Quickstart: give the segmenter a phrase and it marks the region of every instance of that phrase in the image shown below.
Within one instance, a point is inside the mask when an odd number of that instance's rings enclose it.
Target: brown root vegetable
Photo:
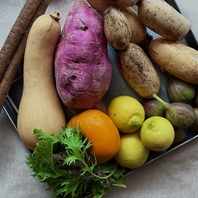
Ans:
[[[91,7],[95,9],[102,15],[103,15],[104,10],[108,7],[112,5],[112,3],[107,0],[87,0],[87,1],[90,5]]]
[[[153,60],[153,61],[157,63],[159,67],[176,77],[182,80],[192,84],[198,84],[198,51],[193,48],[186,45],[178,42],[172,41],[162,38],[151,40],[148,47],[148,51],[150,56]]]
[[[16,41],[14,37],[12,37],[12,36],[16,30],[17,27],[14,26],[19,23],[20,23],[19,18],[23,16],[24,12],[26,13],[28,12],[23,10],[23,9],[27,9],[27,5],[23,7],[21,12],[6,40],[2,48],[0,58],[1,56],[0,61],[2,65],[0,67],[0,75],[3,70],[5,70],[1,80],[0,81],[0,111],[1,111],[13,81],[16,75],[18,70],[20,67],[24,57],[24,54],[27,37],[30,29],[33,23],[40,15],[44,14],[50,2],[50,0],[45,0],[40,3],[39,7],[38,7],[34,5],[32,8],[32,12],[34,12],[35,13],[27,27],[27,29],[20,33],[22,33],[23,34],[21,38],[15,51],[13,50],[15,47],[16,43],[14,43],[10,40],[14,40]],[[9,58],[9,64],[5,66],[5,61],[8,60]],[[38,4],[38,0],[33,3]],[[11,47],[13,51],[10,51],[9,47]],[[19,37],[21,37],[17,34],[14,36]],[[2,62],[1,60],[2,56],[4,60]],[[26,1],[26,3],[30,3],[30,1]],[[13,44],[10,46],[11,42]],[[2,68],[5,67],[7,68]]]
[[[140,0],[107,0],[110,2],[114,5],[120,7],[130,7],[136,5],[136,3]]]
[[[141,20],[144,25],[160,35],[165,38],[176,41],[178,40],[182,40],[186,35],[189,31],[191,26],[190,21],[187,19],[180,13],[164,0],[140,0],[137,5],[138,5],[138,14]]]
[[[107,40],[114,49],[118,50],[122,50],[126,48],[129,44],[131,37],[131,29],[129,25],[128,21],[125,15],[118,9],[112,6],[107,8],[106,8],[103,14],[104,16],[104,32]]]
[[[26,0],[23,7],[11,29],[4,43],[0,52],[0,80],[1,80],[6,69],[11,59],[13,54],[17,47],[21,38],[26,31],[29,24],[30,24],[31,20],[38,8],[42,1],[43,0],[33,0],[35,1],[30,0]]]
[[[136,11],[131,7],[126,7],[128,8],[124,8],[121,10],[128,20],[129,25],[131,29],[131,37],[130,42],[136,43],[137,44],[141,44],[147,37],[147,30],[145,26],[141,21]]]
[[[119,70],[123,77],[126,81],[141,97],[150,99],[154,93],[159,93],[160,89],[160,79],[158,74],[150,60],[141,47],[136,44],[132,43],[130,43],[126,50],[118,52],[117,55],[117,63]]]

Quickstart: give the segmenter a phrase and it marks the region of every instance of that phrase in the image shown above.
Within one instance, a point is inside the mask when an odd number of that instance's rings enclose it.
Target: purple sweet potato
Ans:
[[[55,80],[58,93],[64,105],[73,110],[82,109],[87,109],[91,108],[100,101],[109,88],[112,74],[112,66],[108,57],[107,46],[107,42],[104,34],[103,23],[104,23],[103,18],[96,10],[92,8],[86,3],[82,1],[76,1],[70,10],[67,17],[62,30],[55,54]]]

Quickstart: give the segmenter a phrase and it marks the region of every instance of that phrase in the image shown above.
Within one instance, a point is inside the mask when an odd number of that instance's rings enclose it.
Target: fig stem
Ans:
[[[155,94],[151,95],[162,104],[166,111],[167,113],[167,111],[171,112],[172,115],[175,115],[177,112],[175,108],[174,108],[168,103],[163,100],[158,96]]]
[[[169,103],[168,103],[163,100],[158,96],[155,94],[152,95],[154,99],[155,98],[157,100],[163,105],[165,109],[170,109],[170,107]]]

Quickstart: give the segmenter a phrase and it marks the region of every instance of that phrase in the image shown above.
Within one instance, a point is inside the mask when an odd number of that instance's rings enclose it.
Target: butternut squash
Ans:
[[[53,67],[53,60],[55,48],[60,34],[61,26],[59,20],[59,13],[60,12],[56,11],[50,14],[44,14],[37,18],[33,24],[30,30],[27,41],[26,46],[24,57],[24,73],[23,78],[24,82],[22,95],[20,103],[18,112],[17,125],[19,136],[23,142],[29,149],[33,150],[35,147],[38,140],[33,132],[34,128],[40,129],[47,133],[56,135],[61,131],[63,126],[65,126],[66,122],[65,114],[61,103],[57,93],[54,80]]]

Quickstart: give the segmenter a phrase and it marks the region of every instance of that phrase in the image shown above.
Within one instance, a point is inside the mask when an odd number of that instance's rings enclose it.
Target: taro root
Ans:
[[[194,108],[195,114],[196,114],[196,118],[194,122],[190,127],[191,130],[194,131],[198,131],[198,108]]]
[[[157,116],[164,116],[165,112],[165,108],[164,107],[158,100],[154,99],[147,99],[149,100],[145,100],[142,104],[145,111],[145,113],[146,117]]]
[[[136,3],[140,0],[109,0],[109,2],[111,2],[114,6],[121,7],[130,7],[136,5]]]
[[[167,93],[168,91],[168,96],[171,102],[190,102],[195,96],[195,87],[194,85],[177,78],[178,77],[170,76],[168,82]]]
[[[187,128],[191,126],[194,122],[196,118],[196,115],[194,110],[193,107],[186,103],[180,102],[176,102],[168,103],[164,101],[159,97],[155,94],[153,94],[153,97],[159,101],[164,106],[165,110],[165,115],[166,119],[168,119],[174,127],[181,128]]]
[[[115,50],[123,50],[129,45],[131,37],[131,29],[128,20],[124,14],[118,9],[112,6],[110,6],[104,10],[103,17],[104,15],[104,32],[107,40],[110,44]]]

